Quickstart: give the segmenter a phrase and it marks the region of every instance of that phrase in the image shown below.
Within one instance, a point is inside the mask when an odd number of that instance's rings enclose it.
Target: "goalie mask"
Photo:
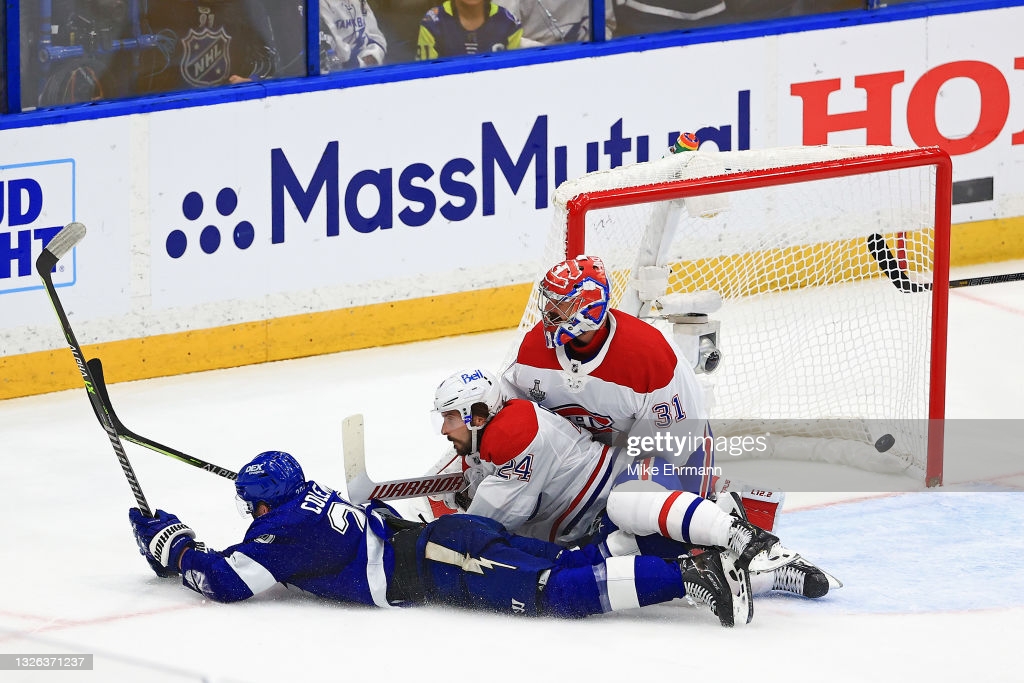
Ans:
[[[279,451],[267,451],[260,454],[241,469],[236,478],[236,502],[242,515],[252,515],[256,503],[263,502],[271,508],[275,508],[289,501],[302,491],[306,482],[301,467],[294,457],[287,453]]]
[[[477,415],[484,416],[488,420],[502,407],[502,400],[497,377],[488,371],[480,369],[473,369],[456,373],[444,380],[435,391],[434,406],[435,418],[439,425],[445,421],[444,412],[457,411],[460,418],[471,432],[470,454],[479,450],[479,431],[484,425],[474,426],[472,420],[474,415],[473,406],[481,403],[483,407],[477,409]]]
[[[579,256],[555,265],[546,274],[539,287],[537,304],[540,312],[547,346],[551,348],[564,345],[584,333],[600,329],[607,317],[610,295],[609,285],[603,262],[597,257]]]

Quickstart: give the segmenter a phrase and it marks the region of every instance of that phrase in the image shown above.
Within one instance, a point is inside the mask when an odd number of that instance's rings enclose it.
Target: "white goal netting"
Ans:
[[[774,455],[847,463],[870,470],[903,471],[923,481],[929,460],[928,417],[936,417],[931,397],[945,388],[932,385],[932,336],[945,333],[945,310],[935,317],[930,283],[935,275],[935,240],[948,240],[948,210],[937,219],[936,164],[918,149],[822,146],[734,152],[693,152],[590,174],[563,184],[555,192],[553,225],[546,244],[543,270],[578,251],[602,257],[612,280],[613,306],[648,319],[672,336],[672,324],[658,313],[700,299],[721,297],[721,307],[708,315],[721,326],[714,338],[722,358],[716,373],[701,375],[712,405],[710,417],[718,434],[772,430]],[[519,329],[523,334],[537,322],[536,283]],[[657,283],[658,273],[667,274],[667,286]],[[655,292],[646,281],[654,271]]]

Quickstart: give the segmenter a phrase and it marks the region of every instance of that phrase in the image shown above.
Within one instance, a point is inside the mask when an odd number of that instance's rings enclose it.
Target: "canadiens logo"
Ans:
[[[614,421],[608,416],[593,413],[576,404],[571,404],[553,408],[552,411],[564,417],[572,422],[579,427],[592,433],[599,434],[610,433],[614,431],[613,427]]]
[[[218,85],[226,81],[231,72],[229,49],[231,38],[222,27],[214,31],[208,28],[198,31],[191,29],[182,41],[183,49],[180,71],[184,80],[192,86],[201,87]]]
[[[528,391],[529,396],[536,402],[542,402],[546,396],[546,392],[540,389],[540,379],[535,379],[533,388]]]

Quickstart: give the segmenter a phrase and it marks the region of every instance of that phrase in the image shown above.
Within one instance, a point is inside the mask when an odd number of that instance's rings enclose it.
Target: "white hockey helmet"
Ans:
[[[450,411],[457,411],[470,432],[469,454],[478,452],[480,444],[480,430],[501,407],[503,403],[497,377],[488,371],[480,369],[471,369],[455,373],[443,381],[435,392],[434,406],[438,424],[443,420],[443,414]],[[478,414],[486,418],[483,425],[473,425],[472,420],[474,416],[473,407],[481,403],[486,409],[486,416],[482,415],[482,410],[478,409]]]
[[[468,369],[451,375],[440,384],[435,392],[434,407],[438,413],[458,410],[465,424],[469,425],[472,419],[472,405],[479,403],[485,404],[487,410],[487,417],[493,416],[501,407],[502,401],[497,377],[491,372],[481,369]]]

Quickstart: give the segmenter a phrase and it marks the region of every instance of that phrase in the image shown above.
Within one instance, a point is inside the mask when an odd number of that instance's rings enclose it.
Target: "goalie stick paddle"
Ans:
[[[237,473],[233,471],[202,460],[138,434],[124,426],[114,411],[107,389],[103,374],[102,363],[98,357],[88,360],[87,365],[92,375],[102,405],[119,437],[135,444],[173,458],[230,480],[237,479]]]
[[[911,293],[931,290],[931,283],[915,283],[909,276],[907,272],[900,268],[899,261],[890,249],[881,235],[876,233],[871,235],[866,239],[869,251],[883,272],[900,291]],[[991,284],[996,284],[1019,281],[1024,281],[1024,272],[950,280],[948,285],[950,289]]]
[[[73,249],[85,237],[86,229],[82,223],[72,222],[59,231],[44,248],[36,262],[36,270],[43,281],[48,295],[59,320],[66,340],[82,377],[90,403],[97,418],[106,433],[135,498],[138,507],[145,517],[153,517],[152,512],[125,452],[112,419],[98,395],[95,382],[86,362],[81,348],[73,332],[52,280],[52,272],[61,258]]]
[[[392,500],[463,491],[467,484],[461,472],[379,482],[371,480],[366,472],[363,416],[359,413],[344,418],[342,425],[344,467],[349,501],[358,504],[372,499],[385,500]]]

